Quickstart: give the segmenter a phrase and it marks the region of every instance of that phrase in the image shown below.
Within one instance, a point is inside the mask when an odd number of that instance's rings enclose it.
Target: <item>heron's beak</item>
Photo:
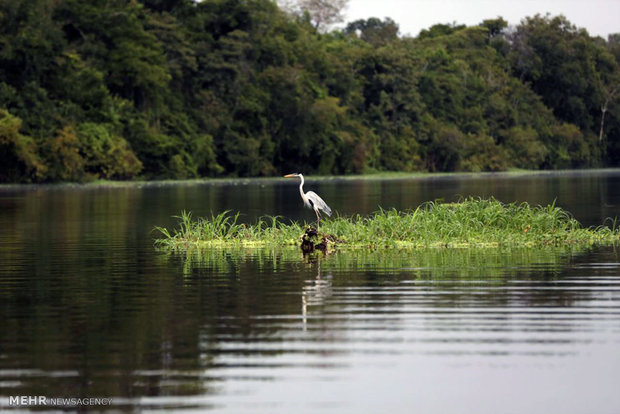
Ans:
[[[283,176],[286,178],[290,178],[295,177],[295,174],[288,174]]]

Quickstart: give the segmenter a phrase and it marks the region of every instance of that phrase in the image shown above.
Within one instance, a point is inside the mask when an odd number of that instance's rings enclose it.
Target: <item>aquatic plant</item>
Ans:
[[[329,248],[424,248],[447,247],[520,247],[607,244],[620,242],[620,232],[617,226],[607,227],[585,228],[569,213],[553,204],[545,206],[532,206],[527,203],[503,203],[495,199],[468,198],[456,203],[429,202],[409,211],[386,210],[382,209],[368,216],[335,217],[322,221],[320,231],[330,243]],[[253,226],[238,222],[239,215],[226,211],[208,218],[193,219],[191,213],[183,212],[179,218],[179,228],[170,233],[166,228],[157,228],[163,237],[156,240],[156,246],[174,249],[185,248],[192,246],[238,246],[255,247],[297,245],[308,226],[295,222],[288,224],[278,217],[261,218]]]

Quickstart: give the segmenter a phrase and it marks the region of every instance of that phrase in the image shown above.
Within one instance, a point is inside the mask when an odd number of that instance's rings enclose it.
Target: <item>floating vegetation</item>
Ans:
[[[566,211],[554,205],[542,206],[531,206],[527,203],[503,203],[494,199],[469,198],[457,203],[428,202],[411,211],[381,210],[369,216],[335,217],[322,221],[319,231],[296,222],[288,224],[276,217],[263,218],[253,225],[247,225],[239,222],[239,214],[224,212],[207,219],[203,218],[194,219],[190,213],[183,212],[179,219],[179,227],[171,232],[167,228],[156,227],[162,237],[155,241],[158,246],[170,249],[185,249],[189,247],[265,247],[299,245],[313,237],[320,244],[325,244],[319,250],[368,248],[372,249],[500,247],[526,247],[611,244],[620,241],[620,232],[614,220],[611,228],[606,226],[585,228]]]

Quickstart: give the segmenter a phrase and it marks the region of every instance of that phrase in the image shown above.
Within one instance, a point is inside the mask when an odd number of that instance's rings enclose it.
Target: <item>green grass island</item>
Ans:
[[[255,224],[249,225],[239,222],[239,215],[228,211],[206,218],[193,218],[191,213],[183,212],[179,218],[179,226],[171,231],[166,228],[156,227],[159,235],[155,242],[157,247],[169,250],[206,247],[218,248],[235,247],[250,247],[301,246],[302,250],[316,246],[319,250],[374,249],[465,248],[476,247],[494,248],[511,247],[578,246],[613,244],[620,242],[620,230],[615,219],[610,221],[612,226],[584,227],[568,212],[554,205],[532,206],[527,203],[503,203],[495,199],[468,198],[456,203],[427,202],[409,211],[380,210],[368,216],[355,215],[351,217],[336,216],[322,221],[318,230],[312,225],[295,222],[289,223],[278,217],[261,218]]]

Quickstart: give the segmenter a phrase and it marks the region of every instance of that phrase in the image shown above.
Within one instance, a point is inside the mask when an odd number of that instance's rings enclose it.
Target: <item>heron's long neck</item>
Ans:
[[[304,179],[303,175],[300,174],[300,178],[301,180],[299,188],[300,193],[301,197],[307,205],[306,197],[304,191],[303,192]]]

